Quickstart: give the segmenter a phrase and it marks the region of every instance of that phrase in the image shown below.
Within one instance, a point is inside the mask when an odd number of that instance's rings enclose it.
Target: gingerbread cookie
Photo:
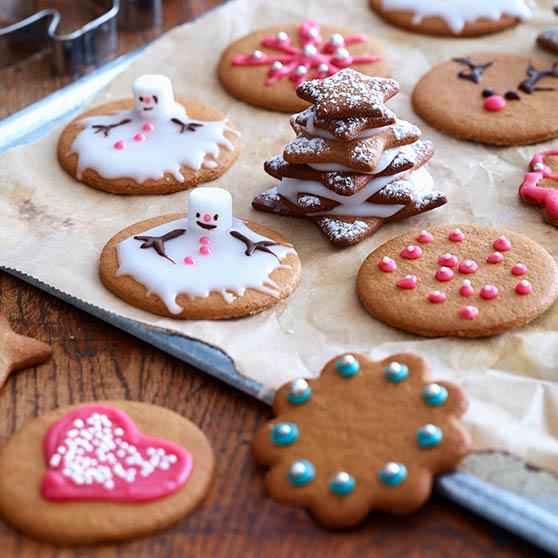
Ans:
[[[448,382],[431,383],[424,360],[414,354],[397,354],[378,362],[361,355],[345,354],[330,361],[316,380],[298,379],[278,390],[273,405],[275,419],[260,428],[253,439],[253,452],[258,461],[270,467],[265,479],[266,490],[272,498],[287,505],[306,507],[319,523],[332,527],[350,527],[365,519],[371,510],[377,509],[399,515],[413,512],[425,503],[431,492],[433,476],[453,469],[470,450],[470,437],[457,420],[467,409],[467,400],[463,390]]]
[[[537,38],[537,42],[538,46],[554,54],[558,53],[558,27],[553,27],[540,34]],[[553,9],[555,14],[558,15],[558,3]]]
[[[477,225],[445,225],[418,232],[407,233],[389,241],[372,252],[363,263],[357,277],[358,296],[367,311],[376,318],[394,327],[429,337],[445,336],[482,337],[504,332],[525,325],[541,315],[550,307],[558,296],[558,268],[552,257],[540,245],[521,235],[505,230]]]
[[[321,26],[310,19],[298,24],[279,25],[256,31],[230,45],[223,54],[218,67],[218,75],[223,86],[232,96],[256,106],[284,112],[300,111],[309,105],[295,94],[296,87],[307,80],[326,78],[347,67],[354,67],[365,74],[386,76],[390,74],[382,46],[365,35],[334,26]]]
[[[239,133],[231,122],[219,111],[194,100],[175,101],[171,83],[167,77],[158,75],[145,75],[136,79],[133,86],[134,98],[109,103],[95,108],[81,115],[64,129],[58,143],[58,159],[65,171],[81,182],[98,189],[119,194],[165,194],[187,189],[219,177],[232,165],[238,154]]]
[[[409,31],[437,36],[470,37],[484,35],[502,31],[530,18],[533,13],[527,0],[369,0],[372,9],[387,22]]]
[[[558,137],[558,114],[555,108],[558,103],[558,65],[543,59],[533,59],[519,55],[489,53],[454,59],[433,68],[421,79],[415,88],[412,99],[415,111],[432,126],[454,137],[497,145],[520,145],[536,143]]]
[[[86,544],[141,536],[167,527],[192,512],[204,498],[210,486],[214,472],[214,455],[207,438],[194,424],[170,410],[144,403],[125,401],[108,401],[61,408],[41,416],[22,427],[0,450],[0,513],[5,520],[28,535],[56,544]]]
[[[553,226],[558,227],[558,149],[552,149],[535,154],[530,164],[531,172],[527,173],[521,186],[519,192],[521,199],[527,203],[542,206],[545,220]]]
[[[4,384],[8,377],[12,372],[41,364],[50,358],[52,351],[51,347],[47,344],[29,337],[16,334],[12,329],[8,321],[4,316],[0,314],[0,389]]]
[[[399,84],[393,80],[369,77],[347,68],[329,78],[305,82],[296,90],[299,97],[313,103],[311,107],[293,116],[290,123],[298,137],[286,146],[282,157],[275,157],[267,161],[264,167],[267,173],[279,180],[280,184],[257,196],[252,203],[255,209],[285,216],[310,218],[336,248],[351,246],[369,237],[386,222],[402,219],[439,207],[448,201],[442,193],[433,191],[433,179],[424,166],[434,154],[431,142],[421,140],[421,131],[415,126],[398,118],[383,104],[399,92]]]
[[[115,235],[105,247],[101,255],[99,272],[102,281],[109,290],[130,304],[159,315],[182,319],[221,319],[245,316],[267,309],[292,293],[298,285],[301,272],[301,263],[293,247],[279,234],[260,225],[233,217],[231,195],[223,189],[206,187],[193,190],[189,197],[187,218],[182,214],[168,215],[137,223]]]

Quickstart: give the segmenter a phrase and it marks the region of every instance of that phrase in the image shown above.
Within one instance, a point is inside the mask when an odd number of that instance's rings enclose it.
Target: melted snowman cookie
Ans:
[[[111,102],[95,108],[81,115],[64,130],[58,144],[58,159],[66,172],[87,185],[110,192],[122,194],[164,194],[186,189],[213,180],[225,172],[236,160],[240,134],[230,120],[217,110],[192,100],[175,101],[170,79],[159,75],[143,75],[134,82],[134,99]]]
[[[534,59],[512,54],[480,53],[466,57],[459,57],[435,67],[423,76],[415,88],[412,99],[415,111],[432,126],[457,138],[497,145],[520,145],[536,143],[558,137],[558,65],[545,59]]]
[[[528,0],[369,0],[372,9],[388,22],[404,29],[415,32],[438,36],[453,36],[462,37],[484,35],[504,30],[532,17],[532,11]]]
[[[183,319],[220,319],[244,316],[259,312],[275,304],[292,293],[298,284],[301,270],[300,260],[292,246],[282,236],[262,226],[232,217],[232,197],[227,191],[217,188],[199,188],[190,193],[187,219],[182,215],[169,215],[137,223],[119,233],[108,242],[101,255],[100,276],[105,286],[119,297],[133,305],[159,315]]]
[[[213,452],[204,434],[191,422],[170,410],[144,403],[125,401],[107,401],[57,409],[30,422],[21,428],[0,451],[0,513],[4,519],[31,536],[58,544],[84,544],[142,536],[169,526],[193,511],[204,498],[211,484],[214,472]]]
[[[534,241],[510,231],[476,225],[446,225],[419,232],[407,233],[389,241],[372,252],[363,263],[357,277],[358,295],[365,308],[371,315],[388,324],[406,331],[430,337],[447,336],[470,337],[482,337],[504,332],[525,325],[541,315],[552,305],[558,296],[558,268],[550,254]]]

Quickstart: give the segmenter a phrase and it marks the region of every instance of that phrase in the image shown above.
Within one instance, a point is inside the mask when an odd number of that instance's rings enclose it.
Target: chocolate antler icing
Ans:
[[[230,235],[238,239],[243,242],[246,246],[245,255],[250,256],[257,250],[268,253],[274,256],[279,260],[276,254],[269,249],[270,246],[277,246],[280,244],[272,241],[261,241],[255,242],[250,239],[241,233],[237,231],[230,231]]]
[[[169,240],[176,238],[184,234],[187,231],[184,229],[175,229],[161,236],[134,236],[135,239],[143,242],[140,248],[145,249],[153,248],[161,257],[168,259],[174,264],[176,263],[166,254],[164,247],[164,243]]]
[[[537,91],[554,91],[556,88],[544,87],[536,87],[536,84],[545,77],[551,77],[558,78],[558,63],[554,62],[548,70],[540,71],[535,68],[531,62],[529,65],[527,71],[528,78],[520,83],[518,87],[520,90],[528,94],[531,94]]]
[[[478,84],[482,81],[484,72],[488,68],[493,65],[493,61],[482,64],[477,64],[473,62],[470,58],[454,58],[453,61],[467,66],[470,70],[469,72],[466,70],[461,70],[458,75],[459,78],[471,81]]]
[[[131,122],[131,119],[127,118],[128,119],[124,119],[118,123],[109,125],[103,125],[99,124],[95,125],[92,125],[92,128],[95,129],[95,134],[102,132],[104,136],[104,137],[108,137],[110,130],[117,127],[127,124]]]
[[[198,128],[203,126],[203,125],[199,123],[189,122],[183,122],[179,119],[177,118],[173,118],[172,117],[171,122],[181,127],[180,132],[181,134],[187,131],[195,132]]]

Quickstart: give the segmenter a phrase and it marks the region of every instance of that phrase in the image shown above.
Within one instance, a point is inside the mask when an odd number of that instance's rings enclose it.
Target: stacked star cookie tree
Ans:
[[[297,87],[297,96],[314,104],[301,113],[293,115],[290,122],[298,137],[286,146],[282,157],[273,157],[263,165],[267,173],[281,181],[280,185],[257,196],[252,203],[255,209],[286,216],[308,217],[314,221],[334,246],[345,247],[358,243],[371,235],[386,222],[402,219],[436,208],[447,202],[443,193],[432,191],[433,179],[424,167],[433,155],[433,146],[429,141],[421,141],[421,131],[415,126],[398,118],[384,104],[399,92],[398,82],[389,79],[368,77],[351,69],[345,69],[326,79],[309,81]]]

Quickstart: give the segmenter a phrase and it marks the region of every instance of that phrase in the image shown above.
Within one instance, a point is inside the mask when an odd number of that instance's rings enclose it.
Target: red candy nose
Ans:
[[[209,222],[211,219],[211,215],[207,214],[205,214],[203,218],[205,220],[203,221]]]
[[[484,104],[484,109],[491,112],[497,112],[503,110],[506,106],[506,101],[503,96],[497,95],[491,95],[485,99]]]
[[[152,101],[152,97],[148,96],[146,96],[144,97],[144,101],[146,104],[150,104]]]

